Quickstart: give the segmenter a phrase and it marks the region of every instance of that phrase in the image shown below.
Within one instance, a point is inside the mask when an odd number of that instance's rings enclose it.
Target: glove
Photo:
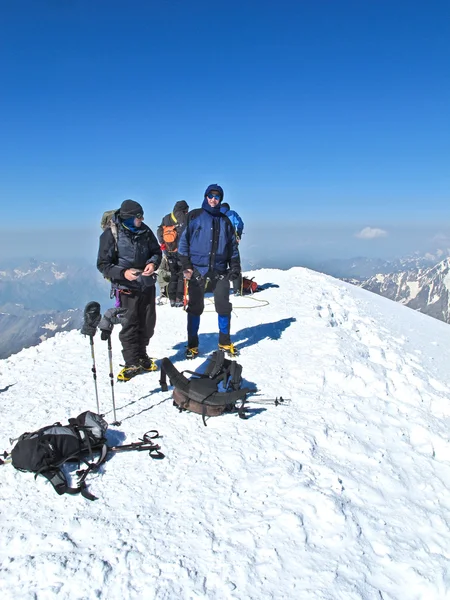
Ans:
[[[88,336],[92,337],[96,334],[97,327],[101,319],[100,305],[98,302],[92,301],[87,304],[84,310],[84,320],[83,325],[81,329],[81,333]]]
[[[102,320],[105,319],[113,325],[119,324],[123,324],[125,321],[125,314],[128,309],[120,307],[115,307],[107,310],[104,315]],[[100,324],[99,328],[102,329],[101,324]]]
[[[232,267],[229,273],[228,279],[232,282],[238,279],[241,273],[241,271],[240,269],[236,267]]]
[[[167,247],[165,243],[161,243],[163,244],[160,244],[160,248],[162,251],[166,251],[167,249]]]
[[[124,324],[125,320],[124,315],[128,310],[124,308],[109,308],[105,313],[99,324],[99,328],[101,331],[101,339],[105,341],[109,339],[112,331],[115,324]]]

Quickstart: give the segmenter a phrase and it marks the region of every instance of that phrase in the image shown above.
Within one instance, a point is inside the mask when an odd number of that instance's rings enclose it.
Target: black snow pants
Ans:
[[[168,295],[170,300],[182,301],[184,293],[184,285],[183,270],[180,261],[178,257],[178,253],[167,253],[167,259],[171,276],[170,281],[168,285]]]
[[[143,293],[120,294],[121,307],[126,308],[127,312],[125,316],[126,320],[119,335],[122,346],[122,353],[126,366],[137,365],[140,358],[145,358],[148,344],[154,333],[156,321],[155,294],[155,286]]]

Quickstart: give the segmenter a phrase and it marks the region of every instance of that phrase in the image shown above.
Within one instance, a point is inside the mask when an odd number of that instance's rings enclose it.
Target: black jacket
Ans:
[[[113,287],[138,291],[145,291],[142,281],[147,279],[143,277],[135,281],[129,281],[125,279],[124,274],[125,270],[132,268],[143,270],[147,264],[153,263],[156,270],[159,266],[162,256],[158,241],[149,227],[143,223],[137,232],[133,232],[123,226],[117,212],[112,219],[117,227],[118,238],[117,243],[110,227],[101,234],[97,262],[97,267],[104,277],[111,280]]]

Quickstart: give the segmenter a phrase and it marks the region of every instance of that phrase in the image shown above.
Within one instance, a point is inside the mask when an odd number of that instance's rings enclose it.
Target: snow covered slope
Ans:
[[[245,421],[232,414],[210,419],[206,428],[197,414],[179,413],[172,405],[171,394],[159,392],[159,373],[145,374],[115,388],[120,426],[109,428],[111,442],[135,442],[148,429],[159,429],[165,460],[153,461],[144,453],[115,454],[87,484],[99,500],[90,503],[81,497],[59,497],[44,479],[14,470],[9,464],[1,467],[1,565],[0,592],[2,598],[114,599],[355,599],[384,600],[441,599],[449,597],[450,501],[449,431],[450,330],[447,325],[351,285],[298,267],[289,271],[263,270],[252,273],[260,284],[274,284],[253,298],[236,298],[232,326],[234,340],[242,350],[240,361],[246,381],[259,387],[258,398],[291,398],[290,406],[253,405],[251,418]],[[0,450],[9,449],[9,438],[96,407],[88,340],[75,331],[62,334],[0,362]],[[159,306],[157,328],[148,353],[159,358],[169,356],[180,369],[202,365],[204,357],[184,362],[186,315],[181,309]],[[95,345],[101,408],[112,422],[107,348],[97,335]],[[202,319],[200,345],[205,354],[216,348],[218,319],[211,304]],[[112,340],[116,373],[121,359],[117,327]]]

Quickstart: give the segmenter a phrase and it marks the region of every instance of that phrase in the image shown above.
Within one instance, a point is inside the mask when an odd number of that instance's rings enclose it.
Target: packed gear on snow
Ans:
[[[204,425],[206,426],[206,416],[218,416],[226,412],[237,412],[241,418],[246,418],[245,411],[246,395],[255,391],[247,387],[242,387],[242,366],[236,362],[226,359],[223,351],[218,350],[212,354],[204,372],[184,371],[180,373],[168,358],[163,358],[161,366],[161,377],[160,382],[162,391],[168,391],[166,376],[168,376],[171,384],[174,388],[173,393],[173,403],[180,411],[187,410],[202,415]],[[188,373],[192,375],[191,379],[185,378],[184,373]]]
[[[104,462],[107,452],[105,433],[108,425],[100,415],[88,411],[71,420],[67,426],[63,426],[59,423],[44,427],[32,433],[26,432],[19,437],[11,452],[11,458],[12,464],[16,469],[35,473],[35,477],[40,474],[50,481],[59,496],[65,493],[74,494],[80,493],[88,499],[96,499],[86,489],[85,479],[89,472],[96,469]],[[76,487],[69,486],[65,475],[61,469],[62,465],[70,461],[84,462],[88,468],[82,472],[78,472],[79,480]],[[93,455],[93,451],[100,451],[100,456],[95,463]],[[91,462],[86,461],[86,456],[90,458]]]
[[[254,280],[254,278],[248,279],[250,278],[243,277],[242,282],[242,294],[252,294],[258,291],[260,291],[258,285]]]
[[[108,425],[101,415],[87,411],[74,418],[69,419],[68,425],[64,426],[59,423],[44,427],[31,433],[27,432],[23,434],[16,440],[10,440],[11,443],[17,441],[10,454],[4,453],[5,461],[0,462],[10,462],[17,470],[33,472],[35,476],[42,475],[52,484],[56,492],[60,495],[67,493],[73,495],[80,493],[87,499],[96,500],[95,496],[88,491],[85,481],[88,474],[92,471],[96,470],[105,462],[108,452],[119,452],[129,450],[148,450],[151,457],[157,459],[165,457],[158,445],[151,441],[159,436],[158,432],[154,430],[147,432],[139,442],[121,446],[107,446],[105,435]],[[78,481],[76,487],[70,487],[67,479],[62,469],[63,464],[71,462],[85,463],[87,469],[77,470]],[[99,452],[99,457],[95,461],[93,454]]]

